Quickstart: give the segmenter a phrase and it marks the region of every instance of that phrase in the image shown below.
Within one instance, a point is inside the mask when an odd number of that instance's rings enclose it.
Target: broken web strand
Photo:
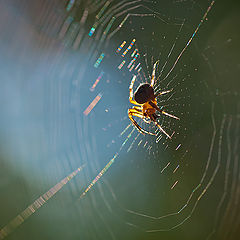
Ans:
[[[1,229],[0,230],[0,238],[1,240],[8,236],[11,233],[17,228],[25,221],[45,204],[46,204],[48,200],[52,198],[56,193],[60,191],[63,187],[65,185],[77,175],[85,166],[85,164],[84,164],[76,170],[63,179],[54,186],[52,188],[42,195],[24,210],[12,220],[5,226]]]

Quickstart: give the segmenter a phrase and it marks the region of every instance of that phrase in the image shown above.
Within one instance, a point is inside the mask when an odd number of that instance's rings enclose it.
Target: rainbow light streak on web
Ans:
[[[65,185],[83,169],[85,165],[83,165],[69,175],[63,179],[48,191],[42,195],[24,210],[0,230],[0,238],[1,240],[5,238],[6,237],[18,227],[33,214],[41,207],[61,189]]]
[[[121,136],[127,131],[130,126],[132,126],[132,123],[128,123],[130,124],[121,132],[119,136]]]
[[[103,70],[98,77],[95,82],[90,89],[90,91],[94,91],[97,85],[103,76],[104,74]]]
[[[118,67],[119,70],[122,69],[122,68],[126,62],[124,59]]]
[[[140,55],[138,52],[130,62],[128,66],[126,67],[130,68],[132,65]]]
[[[126,43],[126,41],[123,41],[121,45],[120,45],[116,51],[118,54],[120,52],[125,45]]]
[[[103,54],[102,52],[101,54],[97,60],[94,65],[95,68],[98,68],[100,64],[105,56],[104,52]]]
[[[138,144],[138,148],[142,142],[142,139],[141,139]]]
[[[111,2],[112,1],[107,1],[105,4],[96,16],[97,17],[95,18],[99,20],[107,7],[108,7]],[[89,34],[87,34],[91,37],[94,33],[96,29],[99,24],[99,22],[95,22],[91,29],[90,30]]]
[[[134,56],[138,50],[139,49],[135,49],[131,56],[131,57],[135,57]]]
[[[91,37],[95,31],[96,29],[95,25],[93,25],[93,26],[90,30],[90,31],[88,35]]]
[[[135,70],[137,70],[141,63],[138,63],[136,67],[135,66]]]
[[[136,39],[133,39],[129,46],[128,47],[124,52],[122,55],[123,58],[133,46],[136,41]]]
[[[127,67],[128,68],[130,68],[132,66],[133,62],[133,60],[131,60]]]
[[[100,92],[95,98],[86,109],[83,113],[84,113],[85,116],[87,116],[92,110],[100,100],[102,98],[102,94]]]
[[[138,133],[138,135],[136,136],[127,150],[128,153],[132,148],[134,144],[140,135],[142,133]]]
[[[134,63],[129,70],[129,72],[131,72],[135,66]]]
[[[125,145],[132,135],[135,129],[134,127],[133,129],[129,134],[121,146],[118,152],[116,152],[112,159],[111,159],[99,173],[92,181],[84,191],[81,195],[79,199],[80,199],[86,195],[86,194],[97,182],[106,172],[114,162],[115,160],[118,156],[120,152],[124,146]]]

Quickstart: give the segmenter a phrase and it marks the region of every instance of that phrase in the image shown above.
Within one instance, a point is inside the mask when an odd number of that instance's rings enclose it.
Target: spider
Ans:
[[[156,114],[157,111],[169,117],[179,120],[179,118],[164,111],[157,106],[157,102],[156,98],[161,95],[171,92],[172,90],[163,91],[159,93],[155,94],[154,91],[155,74],[156,68],[158,61],[154,63],[151,80],[151,84],[146,83],[144,84],[140,84],[138,88],[136,90],[134,94],[133,93],[133,87],[136,77],[136,75],[134,75],[131,81],[129,88],[130,93],[129,98],[130,103],[131,103],[138,106],[133,106],[133,108],[128,109],[128,114],[129,118],[140,133],[144,134],[157,135],[155,134],[145,130],[141,127],[138,124],[133,118],[133,116],[140,118],[144,121],[149,124],[152,122],[156,123],[155,124],[160,130],[162,132],[169,138],[171,139],[171,137],[161,126],[157,121],[157,118],[161,116]]]

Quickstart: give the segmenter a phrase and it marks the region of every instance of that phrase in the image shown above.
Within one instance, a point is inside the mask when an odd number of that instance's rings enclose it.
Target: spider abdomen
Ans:
[[[142,104],[147,102],[151,100],[154,100],[155,96],[154,95],[154,91],[153,87],[146,83],[147,84],[143,84],[138,87],[134,94],[134,98],[137,103]]]

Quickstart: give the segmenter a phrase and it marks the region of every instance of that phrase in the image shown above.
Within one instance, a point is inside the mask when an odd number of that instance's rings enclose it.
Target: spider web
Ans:
[[[211,238],[234,239],[239,227],[239,163],[239,93],[235,75],[239,70],[234,52],[239,35],[227,29],[230,24],[238,21],[234,13],[222,10],[225,6],[215,4],[209,15],[209,19],[202,26],[173,69],[174,63],[194,32],[205,12],[212,2],[207,0],[200,4],[193,1],[156,1],[69,1],[64,4],[57,1],[47,2],[42,5],[42,12],[35,17],[32,13],[27,17],[23,17],[16,39],[11,42],[2,41],[2,47],[6,57],[6,66],[10,66],[17,52],[16,69],[18,74],[12,76],[13,82],[11,86],[4,82],[6,93],[18,93],[19,98],[12,99],[8,107],[2,107],[2,112],[6,113],[6,117],[2,119],[2,136],[6,135],[5,127],[11,129],[7,142],[11,149],[16,148],[7,165],[11,174],[2,178],[14,181],[16,175],[25,181],[20,188],[28,188],[27,194],[20,196],[16,208],[12,208],[14,202],[2,203],[2,209],[6,209],[1,220],[2,229],[13,238],[39,237],[65,239],[71,232],[72,238],[80,236],[85,239],[159,238],[176,239],[201,239]],[[156,70],[156,78],[155,91],[173,90],[171,92],[158,98],[158,105],[166,111],[179,117],[180,121],[161,115],[158,123],[173,136],[171,140],[157,130],[157,137],[143,136],[131,125],[126,110],[132,106],[128,101],[129,92],[128,88],[134,74],[137,78],[135,87],[144,82],[149,82],[154,63],[159,59],[159,64]],[[7,12],[18,12],[19,16],[24,15],[31,7],[27,1],[22,1],[20,5],[1,4]],[[38,211],[41,206],[41,200],[35,201],[45,191],[51,198],[63,187],[57,183],[71,183],[50,202],[44,198],[47,206]],[[111,159],[112,160],[92,188],[82,195],[88,185]],[[27,207],[34,209],[35,216],[19,227],[31,215],[23,215],[21,211]],[[222,12],[226,13],[226,21],[217,26],[213,19]],[[156,131],[156,126],[137,120],[142,127],[150,131]],[[29,52],[25,52],[16,40],[35,50],[36,56]],[[99,101],[91,112],[86,111],[87,107],[96,96]],[[23,58],[32,59],[39,64],[35,72],[30,70],[33,66],[27,60],[22,63]],[[14,199],[8,191],[11,185],[5,184],[2,191],[8,198]],[[226,34],[217,42],[221,28],[233,37],[225,39]],[[136,48],[139,54],[132,69],[130,63],[136,55],[131,56]],[[229,56],[229,64],[224,72],[225,61],[218,60],[223,56]],[[20,98],[24,94],[19,91],[23,83],[28,85],[24,90],[26,102]],[[133,40],[137,40],[123,58],[122,54]],[[13,117],[15,113],[21,122],[29,122],[28,126],[19,124]],[[123,41],[127,42],[118,54],[116,50]],[[38,106],[41,112],[35,118],[34,109]],[[13,223],[7,224],[16,214],[21,213]],[[8,94],[2,94],[3,101],[10,100]],[[37,122],[43,132],[34,131]],[[34,142],[33,133],[42,138]],[[27,42],[25,36],[30,32],[32,37]],[[78,167],[86,163],[83,173]],[[8,109],[20,109],[18,114]],[[232,72],[229,83],[224,82]],[[11,22],[15,23],[16,19],[10,16]],[[24,69],[29,73],[27,79],[24,73]],[[4,70],[3,76],[8,76],[8,71]],[[28,25],[29,19],[32,21],[30,30]],[[5,33],[9,33],[6,27],[2,27]],[[13,182],[11,186],[16,189],[17,184]],[[55,223],[43,225],[43,221]],[[118,69],[124,59],[125,65]],[[63,223],[63,228],[56,227]],[[21,156],[16,160],[15,156]]]

